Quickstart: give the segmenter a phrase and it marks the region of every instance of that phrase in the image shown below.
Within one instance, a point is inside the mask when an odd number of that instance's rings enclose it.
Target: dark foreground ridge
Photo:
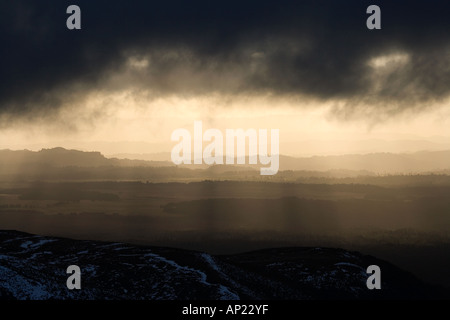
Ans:
[[[40,300],[57,299],[103,299],[190,300],[278,299],[288,300],[297,299],[429,299],[442,297],[442,292],[423,283],[410,274],[384,261],[355,252],[329,248],[277,248],[224,256],[215,256],[202,252],[160,247],[138,246],[122,243],[76,240],[52,237],[45,237],[14,231],[0,231],[0,299]],[[373,263],[381,268],[382,290],[368,290],[366,268]],[[81,290],[69,290],[66,285],[67,277],[66,270],[69,265],[78,265],[81,270]]]

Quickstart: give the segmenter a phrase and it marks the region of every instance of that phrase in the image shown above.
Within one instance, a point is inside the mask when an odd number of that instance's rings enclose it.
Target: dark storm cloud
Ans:
[[[204,94],[215,92],[226,94],[252,94],[269,93],[282,96],[306,95],[321,100],[344,101],[335,111],[345,117],[360,105],[371,105],[379,111],[395,114],[406,109],[421,108],[450,95],[450,6],[449,2],[388,1],[232,1],[30,1],[24,1],[3,1],[0,5],[0,110],[11,117],[22,116],[31,117],[58,107],[94,88],[120,89],[129,86],[147,88],[157,95],[174,94]],[[382,12],[382,30],[369,31],[366,27],[366,7],[371,4],[380,5]],[[71,4],[80,5],[82,12],[82,30],[71,31],[66,28],[66,7]],[[369,63],[370,59],[391,54],[402,54],[407,58],[404,62],[376,70]],[[149,63],[133,69],[129,58],[145,60]],[[126,75],[114,80],[116,74]]]

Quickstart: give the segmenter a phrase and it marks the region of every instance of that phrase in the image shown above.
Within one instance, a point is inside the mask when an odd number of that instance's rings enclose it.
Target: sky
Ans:
[[[101,151],[108,154],[125,152],[146,153],[169,151],[174,143],[170,141],[171,132],[180,127],[193,131],[194,120],[202,120],[205,128],[231,128],[280,129],[280,151],[285,154],[302,155],[390,151],[404,152],[430,148],[450,149],[450,8],[447,1],[250,1],[48,1],[17,0],[0,2],[0,148],[35,149],[58,146]],[[381,30],[370,30],[366,28],[367,6],[377,4],[381,10]],[[76,3],[81,9],[81,30],[68,30],[66,7]]]

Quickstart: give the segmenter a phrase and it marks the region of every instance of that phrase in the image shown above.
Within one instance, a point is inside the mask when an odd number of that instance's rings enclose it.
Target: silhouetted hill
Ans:
[[[110,164],[110,160],[106,158],[99,152],[86,152],[75,150],[67,150],[63,148],[55,148],[51,149],[43,149],[37,152],[26,150],[19,151],[3,150],[0,151],[0,162],[2,166],[23,166],[30,165],[53,166],[80,166],[84,167],[89,166],[102,166]]]
[[[216,256],[205,253],[171,248],[136,246],[129,244],[74,240],[51,237],[43,237],[15,231],[0,231],[0,299],[30,299],[34,300],[63,299],[100,300],[107,299],[192,300],[279,299],[400,299],[439,298],[443,293],[421,282],[417,278],[385,261],[355,252],[329,248],[277,248],[224,256]],[[382,271],[381,290],[369,290],[365,284],[368,277],[366,270],[369,265],[378,265]],[[81,268],[81,290],[70,290],[66,288],[67,267],[75,264]]]
[[[120,159],[109,159],[105,157],[99,152],[86,152],[75,150],[69,150],[59,147],[51,149],[43,149],[37,152],[26,150],[15,151],[7,150],[0,150],[0,168],[2,168],[2,172],[12,172],[26,168],[30,169],[30,167],[40,168],[51,167],[91,167],[114,166],[128,167],[145,166],[157,166],[164,165],[169,166],[174,164],[166,162]]]

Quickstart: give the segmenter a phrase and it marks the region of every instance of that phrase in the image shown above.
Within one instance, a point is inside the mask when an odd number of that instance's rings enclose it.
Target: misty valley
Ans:
[[[266,248],[303,246],[341,248],[363,252],[391,262],[430,283],[450,286],[450,258],[448,254],[450,247],[450,176],[439,174],[395,175],[367,175],[349,174],[345,177],[329,174],[295,171],[281,171],[277,176],[261,178],[257,170],[235,171],[233,167],[227,170],[212,171],[214,167],[195,170],[173,166],[158,167],[104,166],[47,166],[48,179],[34,176],[33,170],[41,170],[41,165],[34,159],[28,158],[32,162],[22,171],[4,173],[0,186],[0,229],[18,230],[36,234],[89,240],[118,241],[143,245],[154,245],[204,251],[213,254],[232,254]],[[75,160],[81,163],[93,155],[88,153],[73,153],[56,149],[53,153],[66,155],[66,160],[60,159],[61,163]],[[107,179],[104,173],[125,170],[121,179]],[[152,182],[147,170],[158,172],[156,182]],[[70,176],[75,170],[84,173],[75,177]],[[142,174],[143,180],[134,179],[135,173]]]

